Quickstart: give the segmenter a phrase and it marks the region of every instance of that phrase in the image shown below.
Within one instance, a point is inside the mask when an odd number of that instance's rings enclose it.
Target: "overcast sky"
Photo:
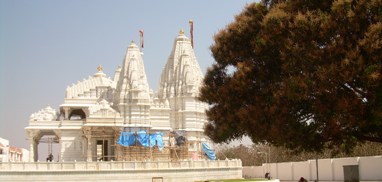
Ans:
[[[209,48],[213,43],[213,35],[234,20],[234,16],[241,12],[246,4],[253,2],[248,0],[216,0],[172,1],[168,0],[156,1],[142,0],[138,1],[118,0],[107,1],[99,0],[71,0],[63,1],[41,0],[0,0],[0,137],[10,140],[10,145],[30,149],[24,128],[28,125],[30,115],[49,105],[57,111],[64,98],[65,90],[68,86],[92,75],[97,72],[97,66],[101,64],[107,76],[112,77],[117,66],[122,64],[126,49],[131,41],[139,42],[139,30],[144,29],[145,38],[144,59],[146,73],[151,90],[157,90],[160,74],[166,62],[172,48],[174,39],[178,34],[180,29],[184,28],[187,36],[189,31],[188,20],[193,19],[194,23],[194,38],[195,54],[203,72],[214,62]]]

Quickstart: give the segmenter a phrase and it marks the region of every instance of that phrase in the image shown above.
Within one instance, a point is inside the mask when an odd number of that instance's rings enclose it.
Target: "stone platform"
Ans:
[[[168,161],[148,161],[144,162],[140,161],[108,162],[54,162],[50,163],[44,162],[18,163],[0,163],[0,181],[102,181],[155,182],[188,182],[221,179],[235,179],[242,178],[242,165],[241,160],[223,160],[211,161],[203,160],[195,161],[191,160],[174,162]]]

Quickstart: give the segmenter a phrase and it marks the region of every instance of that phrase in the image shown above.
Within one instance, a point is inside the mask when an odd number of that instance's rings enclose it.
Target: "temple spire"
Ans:
[[[171,109],[170,118],[170,124],[173,129],[188,129],[196,131],[202,131],[202,127],[206,121],[204,118],[204,111],[207,107],[205,103],[202,103],[196,99],[199,94],[199,89],[203,79],[203,75],[199,65],[196,59],[194,51],[192,47],[190,39],[185,36],[183,31],[181,30],[178,36],[176,37],[172,51],[164,68],[161,75],[160,86],[158,93],[158,98],[161,99],[168,100]],[[197,111],[193,109],[192,105],[193,105],[203,108]],[[189,114],[187,119],[185,113]],[[194,117],[188,117],[190,116],[196,116]]]
[[[138,46],[137,46],[133,40],[127,49],[125,58],[120,72],[118,81],[114,95],[114,108],[117,109],[126,120],[128,122],[124,124],[136,124],[149,123],[149,117],[148,115],[150,102],[149,89],[147,78],[145,73],[143,60]],[[139,117],[139,121],[135,119]],[[140,112],[134,112],[138,110]],[[141,107],[146,106],[148,107]]]
[[[163,98],[167,98],[172,96],[181,94],[198,95],[199,87],[201,83],[203,78],[203,74],[197,61],[195,55],[190,39],[184,35],[183,28],[179,33],[174,42],[174,46],[163,71],[162,72],[161,79],[160,83],[159,96]]]

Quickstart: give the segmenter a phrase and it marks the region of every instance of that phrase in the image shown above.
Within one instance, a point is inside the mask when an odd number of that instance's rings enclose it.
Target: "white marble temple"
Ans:
[[[150,90],[145,71],[142,53],[139,47],[133,42],[128,46],[123,63],[116,70],[113,79],[107,77],[100,66],[95,74],[72,85],[67,87],[64,102],[57,111],[49,107],[43,109],[31,115],[29,123],[26,129],[30,143],[30,161],[36,161],[38,153],[37,147],[41,138],[48,135],[54,136],[59,141],[59,155],[54,158],[63,161],[121,160],[125,155],[134,153],[116,144],[120,132],[144,130],[149,133],[159,131],[164,133],[165,147],[170,148],[162,153],[174,156],[179,156],[170,151],[173,146],[169,146],[170,134],[171,130],[183,130],[187,139],[185,146],[188,156],[196,155],[202,159],[201,142],[209,142],[203,132],[203,128],[206,122],[205,110],[208,104],[198,101],[199,89],[203,79],[203,75],[196,58],[190,39],[185,36],[182,30],[174,41],[173,47],[159,80],[160,86],[158,91]],[[146,153],[143,159],[153,158]]]

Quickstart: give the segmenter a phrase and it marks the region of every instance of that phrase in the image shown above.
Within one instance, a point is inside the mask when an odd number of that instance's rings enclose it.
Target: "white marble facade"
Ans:
[[[36,161],[38,157],[37,147],[41,138],[45,136],[53,136],[59,144],[59,153],[56,159],[63,161],[97,161],[98,150],[102,150],[104,156],[103,160],[114,160],[113,156],[119,153],[116,141],[121,131],[133,131],[144,130],[148,132],[160,131],[164,133],[165,146],[169,145],[169,132],[173,130],[182,130],[186,132],[188,150],[195,153],[201,151],[201,143],[208,140],[203,133],[203,128],[206,121],[205,111],[207,107],[206,103],[201,102],[197,99],[202,81],[203,75],[197,61],[189,38],[181,31],[174,41],[174,45],[160,78],[160,87],[157,92],[151,91],[149,87],[144,67],[144,63],[140,49],[133,41],[128,47],[125,58],[121,66],[116,69],[113,79],[107,77],[102,71],[102,67],[98,66],[98,72],[88,78],[67,87],[64,102],[57,111],[49,107],[32,114],[30,118],[29,125],[26,129],[30,143],[30,159]]]

